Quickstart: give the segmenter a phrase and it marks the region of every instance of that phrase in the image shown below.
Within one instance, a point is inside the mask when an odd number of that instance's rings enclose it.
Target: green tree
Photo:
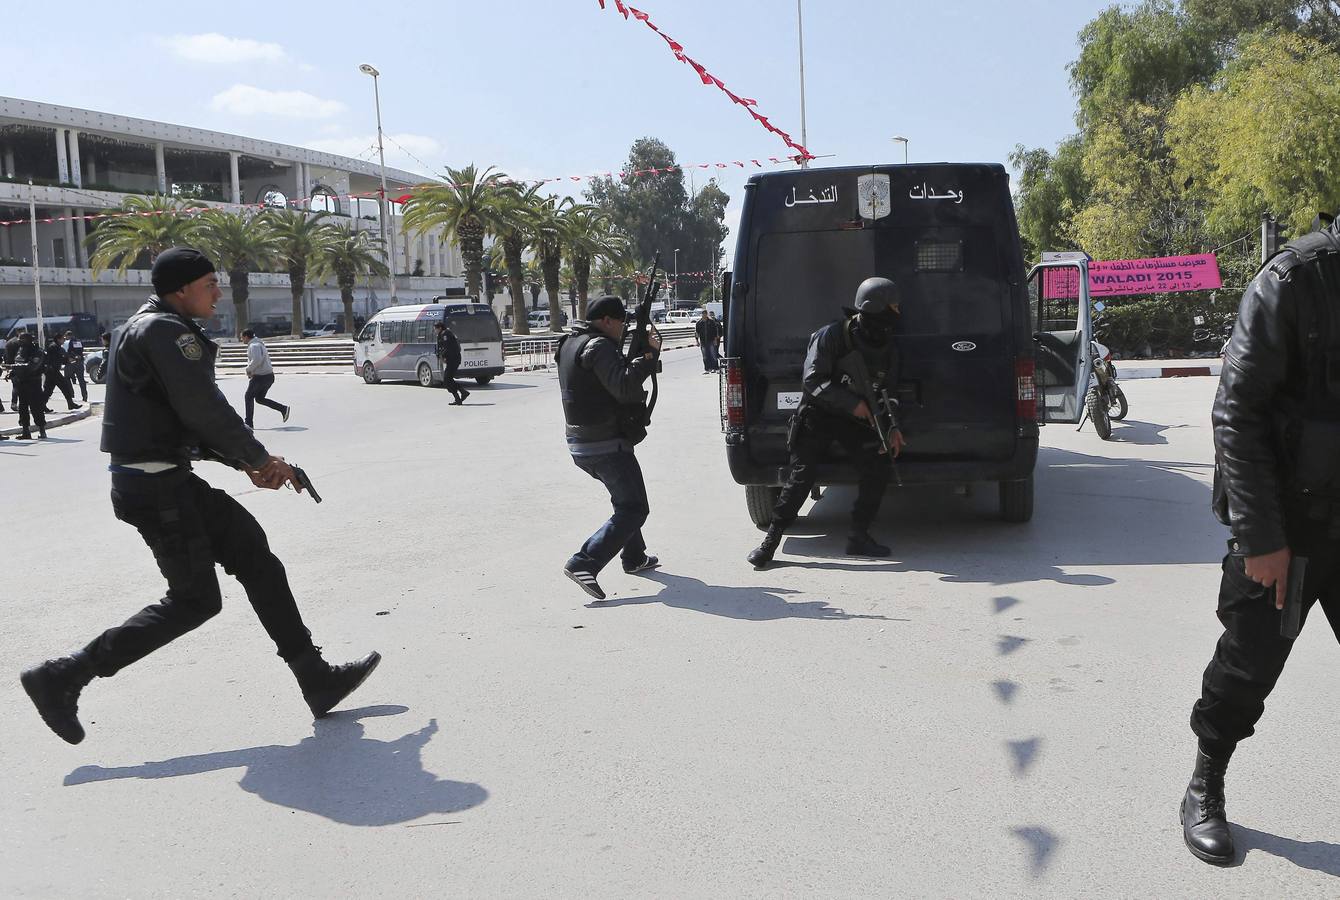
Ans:
[[[161,252],[175,246],[194,246],[199,224],[196,213],[202,206],[160,195],[128,197],[119,209],[124,215],[103,219],[87,237],[87,244],[91,249],[90,264],[95,274],[113,267],[122,274],[144,256],[151,263]]]
[[[489,210],[505,176],[490,167],[481,172],[472,163],[462,169],[446,168],[447,184],[421,185],[404,205],[403,219],[406,230],[423,233],[441,226],[460,248],[468,295],[476,297],[483,296],[482,278],[483,242],[488,233]]]
[[[495,247],[500,252],[507,277],[512,305],[513,333],[523,335],[530,334],[524,293],[525,287],[525,250],[530,241],[530,221],[526,193],[514,184],[508,183],[498,188],[480,212],[487,229],[497,237]]]
[[[577,300],[577,318],[585,321],[592,262],[602,259],[620,262],[629,260],[631,240],[615,228],[603,212],[589,206],[577,206],[566,211],[564,217],[565,241],[569,249]]]
[[[1255,229],[1263,212],[1273,212],[1295,235],[1306,231],[1319,211],[1334,212],[1340,205],[1340,66],[1340,54],[1309,38],[1286,34],[1257,34],[1241,42],[1239,55],[1212,85],[1194,87],[1181,97],[1172,111],[1169,137],[1179,172],[1191,180],[1207,208],[1209,230],[1226,241]]]
[[[203,251],[213,259],[216,265],[227,273],[231,297],[236,313],[236,335],[239,339],[248,322],[249,277],[252,272],[268,270],[278,260],[281,244],[266,213],[255,214],[230,212],[219,209],[211,209],[199,214],[196,235]]]
[[[1062,141],[1054,155],[1042,148],[1025,149],[1023,145],[1017,145],[1008,160],[1020,174],[1017,182],[1015,202],[1026,258],[1037,261],[1043,251],[1064,249],[1075,245],[1073,224],[1074,216],[1087,202],[1090,186],[1083,167],[1084,147],[1078,135]]]
[[[269,210],[265,214],[279,245],[278,255],[289,276],[292,307],[292,337],[301,337],[303,324],[302,299],[309,270],[328,245],[342,240],[342,229],[338,229],[327,220],[329,214],[325,212],[310,213],[296,209]]]
[[[557,328],[562,319],[560,300],[562,260],[564,247],[564,212],[573,206],[572,198],[540,197],[533,190],[527,193],[529,207],[531,243],[530,248],[534,252],[549,302],[551,328]]]
[[[380,277],[388,274],[389,270],[385,263],[382,241],[365,231],[349,231],[337,229],[336,239],[322,245],[312,267],[312,272],[320,277],[334,276],[340,290],[346,334],[354,331],[353,303],[355,286],[358,278],[363,276]]]

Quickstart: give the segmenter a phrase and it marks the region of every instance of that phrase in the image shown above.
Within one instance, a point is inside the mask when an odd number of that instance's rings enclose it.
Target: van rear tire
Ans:
[[[746,505],[751,519],[755,526],[764,530],[770,525],[773,519],[774,509],[781,492],[781,487],[766,485],[745,485],[745,492]]]
[[[1024,523],[1031,520],[1034,507],[1034,478],[1032,474],[1023,479],[999,482],[999,502],[1001,519],[1011,523]]]
[[[482,375],[480,376],[475,376],[475,380],[479,386],[483,386],[487,385],[493,380],[494,376],[490,375]]]

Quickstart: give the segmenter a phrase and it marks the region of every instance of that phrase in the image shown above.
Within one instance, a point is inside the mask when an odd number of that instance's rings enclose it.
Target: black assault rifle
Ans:
[[[888,416],[890,423],[893,421],[896,402],[890,398],[886,387],[877,384],[876,389],[878,400],[876,404],[876,408],[872,410],[872,424],[879,438],[883,450],[888,456],[897,486],[903,486],[893,447],[891,443],[891,429],[883,424],[883,416]]]
[[[651,320],[651,307],[657,293],[657,272],[659,268],[659,251],[654,257],[646,287],[636,309],[633,328],[629,333],[627,357],[630,360],[639,358],[651,352],[654,361],[651,378],[652,387],[649,399],[645,406],[644,427],[650,424],[650,416],[656,404],[658,395],[658,384],[657,375],[661,370],[659,351],[652,348],[650,342],[650,333],[655,330]]]

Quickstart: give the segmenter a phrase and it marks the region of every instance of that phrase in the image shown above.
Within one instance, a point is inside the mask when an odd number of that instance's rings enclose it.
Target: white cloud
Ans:
[[[339,101],[322,99],[302,91],[271,91],[248,85],[237,84],[215,95],[211,101],[211,108],[216,111],[245,116],[254,115],[265,115],[288,118],[311,119],[329,118],[342,114],[347,107]]]
[[[286,62],[289,57],[281,45],[244,38],[232,38],[216,33],[205,33],[192,35],[175,35],[159,40],[171,53],[186,61],[211,64],[229,64],[259,62]]]
[[[443,168],[443,144],[430,136],[408,133],[385,133],[384,145],[387,165],[426,175],[439,175]],[[326,138],[306,141],[304,146],[314,150],[376,162],[378,158],[375,150],[377,140],[374,134]]]

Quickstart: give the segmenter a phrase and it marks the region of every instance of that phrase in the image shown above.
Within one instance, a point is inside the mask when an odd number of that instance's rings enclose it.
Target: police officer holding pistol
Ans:
[[[1225,811],[1225,771],[1239,741],[1251,736],[1292,649],[1294,635],[1285,606],[1288,599],[1302,618],[1316,601],[1340,641],[1340,228],[1334,222],[1289,244],[1263,267],[1244,294],[1226,354],[1212,414],[1216,458],[1214,514],[1232,530],[1218,595],[1218,617],[1225,628],[1203,677],[1202,693],[1191,714],[1191,728],[1199,740],[1194,770],[1180,807],[1185,841],[1194,856],[1221,866],[1233,862],[1235,850]]]
[[[112,508],[117,518],[136,528],[153,553],[168,586],[166,596],[69,655],[40,664],[22,673],[21,682],[47,725],[68,743],[79,743],[85,735],[77,716],[77,697],[95,675],[106,678],[197,627],[221,610],[221,596],[214,565],[220,564],[241,583],[256,614],[290,668],[313,715],[320,719],[364,681],[381,659],[375,652],[351,664],[332,666],[324,661],[303,623],[280,560],[270,550],[264,530],[239,502],[193,474],[191,460],[206,454],[242,467],[256,486],[274,490],[287,483],[301,489],[293,467],[261,446],[213,382],[216,348],[193,319],[210,316],[221,295],[213,263],[194,248],[172,248],[157,257],[150,273],[156,294],[115,333],[108,360],[101,449],[110,454]]]
[[[804,364],[802,398],[789,435],[790,474],[775,506],[773,519],[761,544],[748,554],[747,560],[758,570],[770,564],[785,531],[793,522],[817,478],[817,467],[833,442],[841,444],[860,474],[858,490],[845,552],[857,556],[887,556],[891,549],[878,543],[869,533],[893,470],[893,461],[907,444],[900,431],[892,395],[898,377],[899,361],[896,334],[900,315],[898,289],[888,277],[865,278],[856,291],[854,308],[846,308],[846,318],[823,327],[811,335]]]

